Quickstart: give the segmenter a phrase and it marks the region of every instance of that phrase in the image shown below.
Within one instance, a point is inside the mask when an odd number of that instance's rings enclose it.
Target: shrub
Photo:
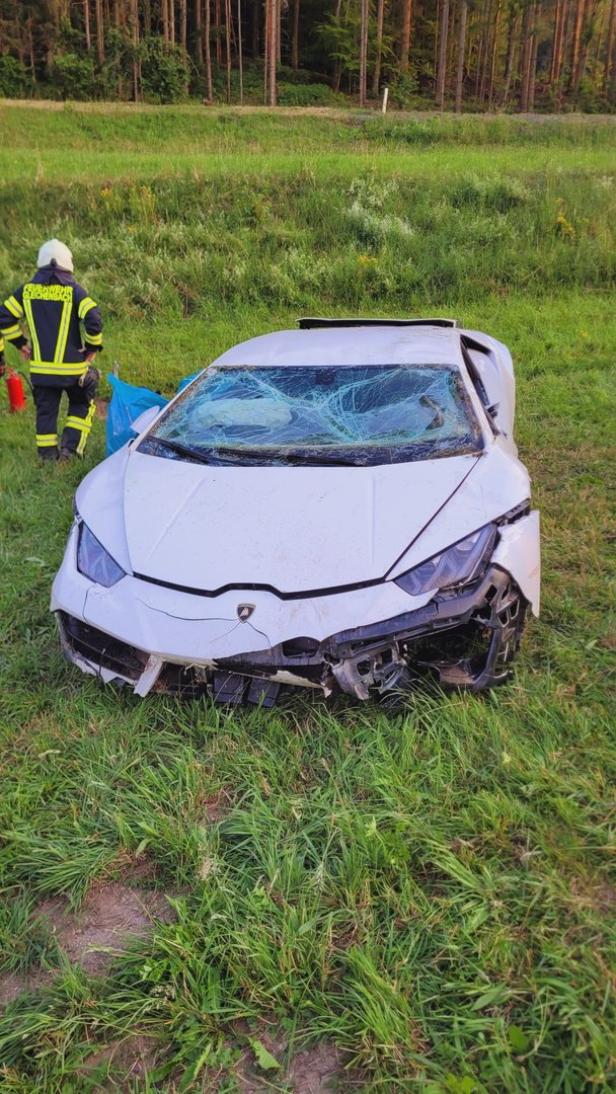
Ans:
[[[27,84],[27,75],[25,67],[18,59],[8,54],[0,55],[0,96],[17,98],[23,95]]]
[[[419,86],[417,76],[411,72],[406,73],[396,73],[389,84],[389,92],[392,104],[402,109],[407,109],[416,106],[419,100]]]
[[[99,90],[97,75],[93,61],[88,58],[83,58],[73,53],[65,53],[55,57],[50,75],[50,83],[53,89],[58,92],[62,99],[85,100],[95,98]]]
[[[291,106],[332,105],[345,102],[344,96],[336,93],[327,85],[322,83],[306,84],[279,82],[278,87],[278,101],[280,105]]]
[[[181,46],[165,43],[163,39],[158,37],[147,37],[142,44],[142,85],[145,95],[153,97],[162,103],[173,103],[184,97],[187,92],[189,73],[189,61],[186,52]]]

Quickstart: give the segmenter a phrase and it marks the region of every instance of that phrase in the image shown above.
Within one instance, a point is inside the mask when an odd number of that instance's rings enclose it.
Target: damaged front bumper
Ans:
[[[504,682],[522,635],[528,603],[508,572],[493,564],[479,582],[455,591],[439,593],[421,607],[367,626],[340,631],[323,640],[300,636],[264,649],[197,662],[169,660],[130,645],[64,610],[56,610],[64,653],[84,671],[105,680],[129,683],[140,696],[152,691],[191,697],[207,694],[218,702],[236,703],[247,701],[268,707],[274,704],[284,686],[293,685],[319,689],[327,695],[340,691],[362,699],[406,690],[417,675],[431,675],[446,687],[464,688],[476,691]]]

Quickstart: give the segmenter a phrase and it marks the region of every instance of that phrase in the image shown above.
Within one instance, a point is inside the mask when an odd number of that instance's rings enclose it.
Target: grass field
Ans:
[[[172,393],[178,380],[239,339],[294,322],[298,314],[447,314],[502,338],[513,350],[518,378],[518,440],[543,517],[544,611],[528,632],[512,684],[487,697],[417,693],[395,717],[372,705],[290,699],[272,713],[234,711],[155,697],[142,701],[100,687],[63,663],[48,609],[49,586],[63,550],[75,484],[104,453],[103,423],[98,423],[84,465],[42,470],[35,462],[32,413],[12,417],[0,392],[1,611],[0,778],[0,1090],[12,1092],[317,1090],[315,1075],[327,1075],[338,1090],[449,1092],[574,1092],[616,1089],[616,881],[614,877],[614,774],[613,660],[615,403],[616,127],[604,121],[524,123],[514,119],[392,119],[177,109],[134,111],[4,107],[0,284],[11,291],[30,270],[40,241],[56,233],[73,247],[79,276],[106,311],[106,364],[119,360],[123,377]]]

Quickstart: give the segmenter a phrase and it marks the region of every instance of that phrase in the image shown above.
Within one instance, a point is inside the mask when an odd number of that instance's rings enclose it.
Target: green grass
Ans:
[[[614,130],[607,126],[543,122],[528,132],[513,120],[422,121],[439,139],[416,137],[413,120],[390,121],[382,140],[336,116],[222,121],[191,110],[97,113],[5,108],[5,131],[19,146],[0,195],[7,232],[0,248],[0,281],[10,290],[29,269],[39,241],[56,231],[70,243],[89,291],[100,297],[107,319],[107,363],[119,358],[124,377],[172,392],[178,380],[239,339],[294,322],[298,313],[451,314],[506,341],[515,355],[518,380],[518,440],[543,517],[543,618],[530,627],[512,684],[486,697],[417,693],[402,714],[340,701],[332,707],[295,696],[273,712],[234,712],[152,696],[144,701],[100,687],[63,663],[47,608],[50,582],[61,556],[76,483],[103,454],[103,426],[98,423],[83,467],[36,467],[31,413],[10,417],[0,394],[0,610],[2,618],[0,713],[0,968],[12,972],[60,963],[56,980],[12,1003],[0,1021],[1,1089],[16,1092],[102,1089],[83,1075],[83,1060],[98,1048],[134,1034],[156,1037],[163,1061],[131,1090],[234,1090],[238,1053],[273,1030],[292,1053],[305,1044],[334,1041],[356,1064],[367,1090],[568,1092],[615,1088],[616,889],[613,877],[614,730],[609,677],[613,656],[615,359]],[[95,980],[64,963],[32,911],[48,895],[64,894],[77,908],[93,882],[117,879],[137,885],[144,862],[154,885],[171,895],[178,918],[116,960],[107,979]],[[80,147],[86,122],[102,149]],[[26,168],[42,157],[47,168],[37,182]],[[305,165],[285,175],[285,155]],[[266,1072],[272,1089],[284,1089],[283,1080]],[[285,151],[290,134],[300,147]]]

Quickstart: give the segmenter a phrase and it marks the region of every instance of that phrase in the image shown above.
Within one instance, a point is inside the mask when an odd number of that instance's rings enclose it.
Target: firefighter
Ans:
[[[36,412],[36,444],[41,460],[67,459],[83,455],[95,412],[94,397],[100,375],[93,363],[102,347],[102,320],[98,306],[73,276],[73,257],[68,247],[56,238],[43,244],[38,253],[37,270],[33,277],[6,299],[0,309],[0,338],[16,347],[29,365]],[[68,396],[68,412],[59,447],[57,428],[62,392]],[[30,337],[29,344],[21,327],[22,320],[26,323]]]

